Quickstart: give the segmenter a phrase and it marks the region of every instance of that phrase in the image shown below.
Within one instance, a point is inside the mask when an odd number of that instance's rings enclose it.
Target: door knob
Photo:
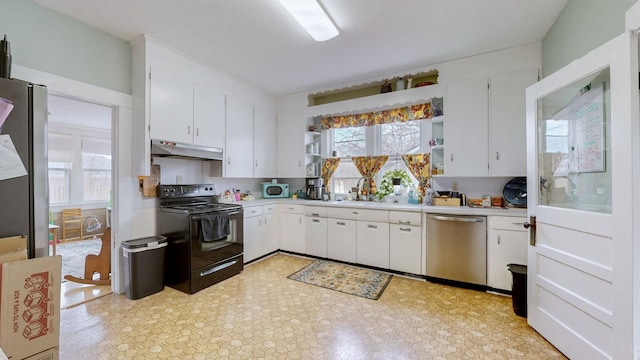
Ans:
[[[531,246],[535,246],[536,244],[536,216],[530,216],[530,218],[528,222],[523,222],[523,227],[527,229],[531,229],[529,232],[529,241]]]

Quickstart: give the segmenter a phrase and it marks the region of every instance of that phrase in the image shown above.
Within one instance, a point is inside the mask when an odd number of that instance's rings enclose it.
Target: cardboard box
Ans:
[[[13,237],[0,238],[0,264],[2,263],[23,260],[27,259],[27,236],[15,236]]]
[[[36,354],[25,359],[23,360],[59,360],[59,349],[60,348],[56,347],[55,348],[49,349],[43,352]]]
[[[24,359],[59,346],[60,320],[61,259],[59,255],[5,263],[0,265],[0,346],[10,359]]]
[[[435,197],[434,200],[434,205],[437,206],[460,206],[460,200],[459,198],[439,197]]]

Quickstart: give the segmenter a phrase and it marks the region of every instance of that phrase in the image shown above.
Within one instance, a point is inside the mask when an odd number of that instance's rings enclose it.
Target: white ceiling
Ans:
[[[128,42],[145,33],[203,63],[254,85],[271,94],[282,95],[339,85],[467,56],[542,40],[569,0],[319,0],[341,32],[336,38],[323,42],[315,42],[276,0],[33,0],[37,3],[102,30]]]

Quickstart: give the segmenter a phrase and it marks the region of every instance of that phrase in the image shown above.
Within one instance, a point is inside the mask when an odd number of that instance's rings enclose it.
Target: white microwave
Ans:
[[[262,183],[262,198],[288,198],[290,195],[289,188],[289,184],[275,183],[270,182],[266,183]]]

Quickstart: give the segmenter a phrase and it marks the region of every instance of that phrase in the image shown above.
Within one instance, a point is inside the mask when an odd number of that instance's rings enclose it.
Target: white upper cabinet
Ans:
[[[277,132],[278,145],[277,148],[277,155],[278,177],[287,178],[306,177],[305,166],[305,141],[306,123],[304,114],[307,100],[306,96],[294,95],[279,99],[278,107]]]
[[[188,60],[170,50],[148,42],[147,49],[149,105],[150,135],[151,139],[165,140],[191,144],[193,140],[193,78],[190,72],[192,68]]]
[[[197,145],[220,148],[224,148],[225,142],[225,95],[204,83],[197,83],[193,84],[193,94],[194,98],[193,105],[193,144]]]
[[[253,105],[227,95],[226,106],[226,139],[224,173],[225,177],[238,178],[253,178],[254,130],[253,116],[254,117]]]
[[[526,88],[538,80],[538,71],[534,69],[508,73],[497,75],[490,78],[489,159],[489,176],[526,176],[526,171],[525,92]]]
[[[445,117],[444,130],[444,176],[488,176],[488,82],[486,77],[477,79],[455,82],[447,85],[447,91],[444,101],[444,113]]]
[[[277,146],[276,142],[277,138],[277,125],[275,111],[258,106],[254,106],[254,112],[254,177],[259,178],[273,178],[277,177]]]

